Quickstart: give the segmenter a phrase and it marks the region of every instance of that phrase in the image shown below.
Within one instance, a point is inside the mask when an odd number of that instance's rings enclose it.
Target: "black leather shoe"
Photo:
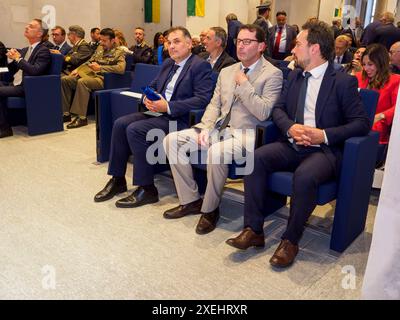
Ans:
[[[196,233],[202,235],[207,234],[211,232],[215,229],[220,216],[219,212],[219,208],[218,208],[213,211],[209,213],[202,213],[202,215],[196,227]]]
[[[68,115],[63,115],[63,121],[64,123],[69,122],[71,122],[71,115],[70,114]]]
[[[195,201],[185,205],[180,205],[164,212],[163,217],[167,219],[176,219],[192,214],[199,214],[201,213],[202,199],[199,199]]]
[[[155,203],[159,201],[157,188],[156,190],[155,186],[154,189],[150,191],[146,190],[142,187],[138,187],[132,194],[125,198],[121,199],[116,202],[116,206],[119,208],[133,208],[149,204]]]
[[[243,230],[241,234],[235,238],[227,239],[226,243],[231,246],[241,250],[245,250],[249,248],[250,247],[264,247],[265,243],[264,234],[257,234],[249,227],[248,227]]]
[[[101,202],[106,201],[112,198],[116,195],[120,193],[127,191],[127,187],[126,180],[124,179],[119,179],[119,181],[115,178],[111,178],[108,182],[104,188],[99,192],[95,195],[94,200],[96,202]]]
[[[0,130],[0,138],[4,138],[6,137],[13,136],[13,132],[11,127],[7,127],[9,128],[1,129]]]
[[[82,119],[78,117],[79,118],[75,118],[71,123],[67,125],[67,129],[73,129],[88,125],[88,121],[87,118]]]

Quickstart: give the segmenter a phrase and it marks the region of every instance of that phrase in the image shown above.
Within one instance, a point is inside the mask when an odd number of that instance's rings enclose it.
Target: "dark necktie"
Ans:
[[[55,46],[54,48],[55,50],[59,50],[61,48],[59,46]]]
[[[274,46],[273,51],[273,53],[275,56],[279,54],[280,41],[281,41],[283,29],[282,27],[279,27],[279,29]]]
[[[220,131],[222,131],[228,126],[229,122],[230,122],[233,105],[235,103],[236,99],[236,97],[233,101],[229,111],[227,115],[222,122],[220,126],[217,124],[216,128]],[[250,69],[248,68],[244,68],[243,70],[244,74],[246,74],[248,73]]]
[[[304,124],[304,119],[305,103],[307,90],[308,84],[308,80],[311,75],[311,73],[307,72],[305,72],[300,91],[297,103],[296,116],[296,123],[300,124]]]
[[[180,67],[179,65],[175,64],[174,65],[170,71],[163,87],[163,90],[161,92],[164,97],[165,97],[165,92],[167,88],[173,77],[177,71]]]

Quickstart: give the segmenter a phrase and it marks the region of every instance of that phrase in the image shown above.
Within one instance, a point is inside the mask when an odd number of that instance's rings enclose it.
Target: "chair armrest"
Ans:
[[[256,130],[256,148],[258,148],[263,145],[270,143],[275,142],[281,134],[280,131],[276,125],[271,121],[267,120],[268,121],[264,121],[257,125]]]
[[[189,127],[191,127],[199,123],[205,112],[205,110],[203,109],[194,109],[196,110],[191,110],[189,114]]]

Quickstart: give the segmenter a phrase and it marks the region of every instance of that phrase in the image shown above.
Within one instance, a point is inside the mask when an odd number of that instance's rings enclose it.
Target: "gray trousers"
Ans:
[[[86,117],[88,105],[90,94],[93,90],[103,89],[104,85],[104,81],[100,78],[93,78],[87,77],[83,78],[79,78],[71,76],[62,76],[61,80],[62,94],[62,104],[64,113],[70,113],[78,115],[82,117]],[[73,95],[74,91],[76,93]]]
[[[197,141],[199,133],[198,129],[189,129],[171,133],[163,140],[163,145],[169,160],[180,204],[184,205],[200,199],[197,184],[193,176],[193,170],[191,164],[198,159],[198,152],[193,152],[200,148]],[[233,157],[237,161],[244,159],[243,150],[243,141],[232,136],[227,129],[223,141],[218,141],[205,148],[202,148],[202,158],[207,164],[207,177],[208,181],[203,201],[201,212],[206,213],[212,212],[219,206],[224,187],[229,171],[228,165]],[[192,151],[192,156],[188,155]]]

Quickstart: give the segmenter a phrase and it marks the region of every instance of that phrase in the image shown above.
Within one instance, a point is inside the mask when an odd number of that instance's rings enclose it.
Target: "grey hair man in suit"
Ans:
[[[207,234],[215,229],[219,216],[219,205],[224,185],[228,175],[228,165],[226,160],[242,161],[247,157],[242,154],[245,147],[248,153],[252,153],[254,148],[256,124],[269,118],[271,110],[281,91],[282,81],[282,72],[264,59],[262,55],[266,47],[264,31],[258,25],[244,25],[240,29],[237,39],[237,54],[240,62],[225,68],[220,73],[213,97],[206,110],[201,122],[193,128],[169,134],[163,141],[165,151],[169,159],[180,203],[178,207],[166,211],[163,216],[168,219],[180,218],[189,214],[202,214],[196,229],[197,234]],[[186,152],[202,149],[207,157],[207,174],[208,182],[203,201],[200,197],[197,184],[194,179],[190,159]]]
[[[226,32],[223,28],[219,27],[211,27],[207,32],[204,42],[206,48],[206,52],[203,52],[198,55],[208,61],[211,65],[213,71],[218,73],[224,68],[231,65],[237,63],[225,50],[226,45],[227,41],[227,36]]]

